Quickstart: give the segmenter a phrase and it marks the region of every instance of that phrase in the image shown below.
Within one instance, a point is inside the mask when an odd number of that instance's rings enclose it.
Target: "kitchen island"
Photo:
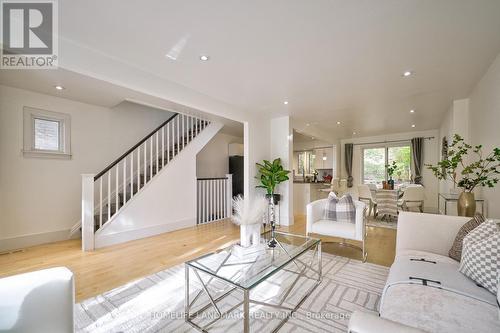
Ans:
[[[293,188],[293,193],[294,215],[306,215],[306,208],[307,204],[316,200],[322,199],[328,197],[328,191],[321,191],[330,188],[330,183],[326,183],[320,182],[316,183],[312,182],[306,182],[294,181]]]

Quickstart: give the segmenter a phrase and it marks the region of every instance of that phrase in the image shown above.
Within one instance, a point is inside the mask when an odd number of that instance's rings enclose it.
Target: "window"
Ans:
[[[314,170],[314,164],[316,156],[314,155],[312,151],[303,151],[305,152],[300,152],[298,155],[298,171],[299,175],[305,174],[307,175],[311,174]]]
[[[378,184],[389,178],[386,171],[386,165],[391,164],[394,160],[397,166],[393,176],[396,184],[407,183],[411,181],[411,151],[409,145],[401,145],[399,146],[392,146],[368,148],[363,149],[362,161],[363,165],[362,170],[363,173],[362,178],[364,184]]]
[[[24,156],[31,157],[70,158],[70,115],[26,107],[24,109],[24,146],[23,152]]]

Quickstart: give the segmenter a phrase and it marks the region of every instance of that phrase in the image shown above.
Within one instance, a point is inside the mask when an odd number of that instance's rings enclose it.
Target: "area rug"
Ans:
[[[179,265],[146,277],[84,301],[75,306],[76,332],[197,332],[184,321],[184,291],[185,272],[184,265]],[[323,278],[320,284],[286,323],[281,327],[280,332],[346,332],[350,314],[355,310],[377,311],[382,290],[388,274],[388,268],[343,257],[323,253]],[[251,291],[252,298],[262,298],[272,302],[273,298],[278,297],[290,278],[285,271],[280,271]],[[270,332],[279,323],[281,316],[267,316],[277,310],[273,308],[267,311],[260,305],[251,305],[251,332]],[[231,313],[235,316],[229,316],[210,327],[210,332],[242,332],[241,307],[236,307]],[[297,284],[288,297],[290,304],[300,299],[312,284],[305,281]],[[241,300],[241,295],[233,293],[220,301],[221,309],[230,309]],[[223,290],[224,284],[212,283],[211,291]],[[200,298],[199,302],[209,302],[207,297],[204,301]]]
[[[393,229],[397,229],[397,218],[393,218],[392,220],[386,219],[387,220],[376,219],[372,217],[370,217],[367,222],[367,226],[377,227]]]

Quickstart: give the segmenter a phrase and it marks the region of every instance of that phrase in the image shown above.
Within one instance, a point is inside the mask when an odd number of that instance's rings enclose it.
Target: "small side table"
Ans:
[[[443,200],[444,204],[444,215],[447,215],[448,211],[447,207],[449,202],[458,202],[459,194],[445,193],[439,193],[438,198],[438,209],[440,214],[442,214],[441,207],[441,200]],[[481,203],[481,212],[483,216],[485,213],[485,201],[483,198],[479,198],[475,198],[476,203]]]

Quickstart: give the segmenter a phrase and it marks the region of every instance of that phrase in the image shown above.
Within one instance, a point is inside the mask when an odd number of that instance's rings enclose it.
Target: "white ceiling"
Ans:
[[[5,70],[1,71],[0,80],[0,85],[4,85],[59,97],[90,104],[111,108],[126,103],[137,110],[153,108],[176,112],[180,112],[197,116],[221,122],[224,126],[221,131],[227,134],[243,137],[243,124],[239,122],[205,113],[195,109],[190,108],[123,87],[66,70],[60,68],[56,70]],[[66,89],[62,90],[55,90],[54,85],[61,85]]]
[[[332,133],[335,138],[350,137],[355,130],[358,136],[372,135],[437,128],[452,99],[465,98],[500,51],[500,1],[496,0],[352,0],[273,0],[236,1],[232,0],[153,0],[147,1],[87,0],[59,2],[59,30],[63,37],[77,44],[221,101],[247,111],[277,115],[290,114],[297,123],[310,123],[309,127]],[[411,69],[416,74],[403,79],[401,72]],[[199,61],[200,54],[210,55],[210,61]],[[165,54],[173,55],[177,60],[168,59]]]

